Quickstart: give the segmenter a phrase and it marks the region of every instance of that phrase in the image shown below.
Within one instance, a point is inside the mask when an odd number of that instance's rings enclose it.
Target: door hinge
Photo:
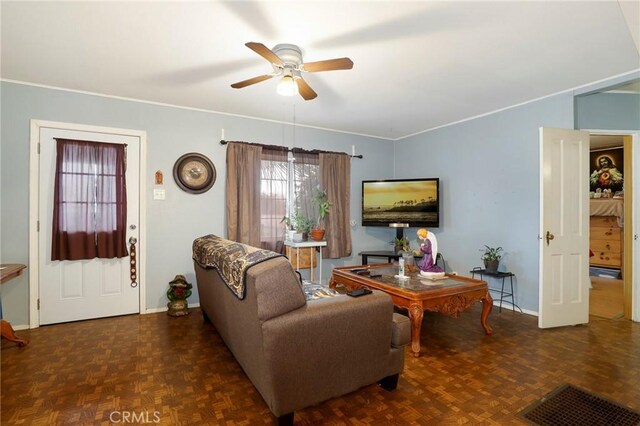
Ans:
[[[37,232],[41,231],[40,230],[40,222],[38,219],[37,224]]]
[[[38,297],[37,302],[37,310],[40,310],[40,300]]]
[[[38,143],[37,146],[37,154],[40,154],[40,145],[42,144]]]

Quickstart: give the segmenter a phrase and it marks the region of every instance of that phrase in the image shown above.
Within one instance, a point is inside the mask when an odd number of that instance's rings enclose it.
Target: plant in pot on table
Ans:
[[[284,216],[280,223],[284,222],[286,226],[285,230],[286,230],[288,239],[295,242],[300,242],[308,240],[308,234],[314,223],[314,221],[299,213],[298,213],[292,217]]]
[[[486,272],[491,273],[496,273],[498,269],[499,263],[502,256],[501,253],[504,249],[501,247],[493,248],[485,245],[485,249],[479,249],[484,252],[481,258],[484,264]]]
[[[327,196],[326,191],[322,190],[318,190],[316,194],[312,199],[313,203],[318,206],[318,218],[314,228],[310,229],[310,234],[313,240],[320,241],[324,238],[325,233],[324,222],[326,216],[329,212],[332,203],[328,200]]]
[[[296,232],[302,233],[302,240],[304,241],[308,240],[309,233],[313,226],[314,222],[312,219],[306,217],[301,215],[296,215]]]

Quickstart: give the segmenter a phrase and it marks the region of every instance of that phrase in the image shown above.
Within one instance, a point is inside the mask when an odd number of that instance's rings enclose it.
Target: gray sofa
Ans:
[[[202,266],[195,260],[195,270],[201,307],[206,321],[211,321],[280,424],[292,424],[294,411],[353,391],[363,386],[377,382],[388,391],[396,388],[399,373],[403,370],[404,358],[403,346],[410,341],[410,324],[406,317],[393,313],[392,301],[388,295],[375,291],[370,295],[354,298],[344,295],[307,301],[303,293],[298,276],[285,257],[277,257],[252,266],[246,273],[244,300],[238,299],[224,283],[217,269]]]

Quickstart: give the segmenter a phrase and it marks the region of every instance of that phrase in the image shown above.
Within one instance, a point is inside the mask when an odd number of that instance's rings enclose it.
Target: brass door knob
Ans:
[[[546,233],[546,240],[548,246],[549,244],[549,242],[554,239],[554,235],[548,231]]]

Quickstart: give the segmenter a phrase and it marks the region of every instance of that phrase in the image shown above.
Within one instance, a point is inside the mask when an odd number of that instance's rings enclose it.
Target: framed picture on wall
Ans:
[[[593,151],[590,154],[590,164],[591,168],[590,181],[590,190],[592,191],[609,189],[613,192],[622,191],[624,180],[623,176],[624,158],[624,152],[623,148],[612,149]]]

